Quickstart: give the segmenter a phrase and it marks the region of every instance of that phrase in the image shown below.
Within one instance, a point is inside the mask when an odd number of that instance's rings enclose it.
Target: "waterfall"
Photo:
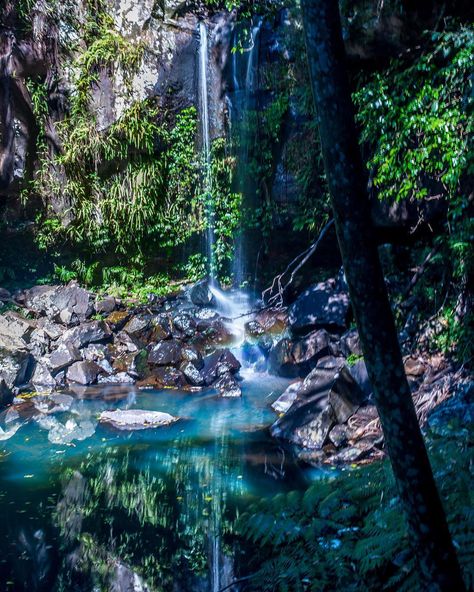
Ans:
[[[204,184],[204,193],[206,197],[206,221],[207,225],[206,236],[206,252],[211,272],[211,277],[213,274],[213,254],[215,238],[214,235],[214,214],[211,193],[212,189],[211,166],[210,122],[209,117],[208,84],[208,35],[205,23],[201,21],[199,25],[199,117],[201,125],[202,143],[202,152],[205,169]]]
[[[237,48],[238,35],[234,35],[233,60],[232,66],[234,86],[233,116],[240,121],[240,144],[238,161],[239,165],[240,189],[243,196],[243,205],[249,202],[249,194],[255,190],[244,180],[248,174],[249,156],[249,120],[248,115],[253,97],[258,88],[258,78],[260,38],[263,19],[259,17],[251,32],[250,46],[245,53],[247,58],[244,87],[242,92],[238,79]],[[235,250],[233,266],[233,272],[234,282],[237,287],[241,286],[245,279],[246,274],[245,265],[246,257],[242,225],[235,240]]]

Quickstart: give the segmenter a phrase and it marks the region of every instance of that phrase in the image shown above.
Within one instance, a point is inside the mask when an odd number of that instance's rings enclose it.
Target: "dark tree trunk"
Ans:
[[[412,544],[418,560],[422,582],[431,592],[440,591],[452,592],[465,590],[464,584],[416,415],[409,386],[405,374],[395,326],[376,245],[371,219],[365,172],[359,150],[349,87],[345,69],[345,58],[338,4],[335,0],[301,0],[310,71],[317,112],[325,169],[331,194],[338,240],[365,359],[385,437],[385,441],[409,524]]]

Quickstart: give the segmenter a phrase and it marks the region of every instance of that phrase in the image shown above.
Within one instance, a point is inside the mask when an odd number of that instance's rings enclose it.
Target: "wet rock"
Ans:
[[[183,373],[179,370],[173,367],[158,367],[153,369],[152,373],[144,379],[138,382],[137,386],[141,388],[168,389],[166,388],[175,389],[182,389],[187,386],[187,382]]]
[[[109,425],[119,430],[129,431],[134,430],[151,429],[166,426],[178,421],[178,418],[166,413],[155,411],[149,411],[137,409],[124,410],[105,411],[100,414],[99,420],[101,423]]]
[[[177,337],[182,337],[190,338],[194,336],[196,332],[196,322],[191,315],[185,313],[181,313],[173,317],[172,325],[174,332]]]
[[[183,374],[189,383],[194,386],[202,386],[205,384],[205,380],[202,374],[196,367],[193,363],[189,361],[184,361],[180,366],[180,370]]]
[[[136,378],[144,378],[148,373],[148,352],[145,350],[141,350],[136,352],[122,354],[114,360],[113,365],[114,370],[118,372],[125,372]]]
[[[330,354],[330,335],[324,330],[320,330],[311,333],[306,337],[296,340],[285,338],[276,343],[269,352],[269,369],[271,373],[289,378],[302,377],[306,375],[316,364],[319,359]]]
[[[121,331],[114,336],[114,349],[119,353],[128,352],[132,353],[140,350],[144,348],[145,343],[135,336],[134,335],[130,335],[124,331]]]
[[[94,306],[96,313],[101,314],[111,314],[116,309],[117,305],[116,299],[112,296],[106,296],[105,298],[99,299],[95,302],[95,306]]]
[[[177,365],[182,361],[182,346],[177,340],[173,340],[159,342],[149,351],[148,363],[152,365],[162,366]]]
[[[67,368],[74,363],[79,361],[82,359],[78,349],[68,342],[61,342],[58,346],[46,359],[46,362],[53,375],[54,375],[62,370]]]
[[[344,329],[347,325],[350,305],[349,296],[346,291],[339,291],[336,280],[332,279],[312,286],[302,293],[294,303],[289,307],[289,325],[291,330],[294,335],[300,335],[317,328],[340,329]]]
[[[62,342],[68,343],[80,350],[92,343],[96,343],[106,341],[110,338],[111,332],[107,324],[102,321],[89,321],[66,331],[62,337]]]
[[[1,287],[0,288],[0,302],[6,302],[11,301],[12,297],[11,293],[6,289]]]
[[[257,338],[261,336],[265,333],[265,329],[264,328],[258,321],[253,320],[248,322],[247,322],[244,327],[245,328],[245,332],[247,336],[253,338]]]
[[[336,423],[336,418],[331,407],[327,406],[320,410],[314,415],[307,406],[299,409],[299,413],[290,415],[291,411],[282,418],[276,422],[271,426],[271,432],[274,437],[285,439],[299,446],[310,449],[321,449],[327,441],[330,431]]]
[[[265,332],[275,335],[283,332],[287,328],[288,322],[288,314],[286,310],[272,308],[266,309],[259,312],[255,315],[255,321],[259,323],[263,328]]]
[[[115,332],[119,331],[125,326],[128,321],[130,317],[130,313],[126,311],[114,311],[106,317],[105,321],[112,331]]]
[[[195,348],[191,346],[186,346],[181,349],[182,359],[187,362],[191,362],[199,371],[204,367],[204,363],[203,358],[199,351]]]
[[[202,372],[205,380],[206,385],[211,385],[221,376],[227,373],[234,374],[240,370],[241,364],[228,349],[222,349],[216,351],[212,354],[204,358],[204,368]]]
[[[47,365],[46,360],[42,361],[38,361],[36,365],[31,379],[31,383],[37,391],[45,389],[49,390],[55,388],[56,384],[56,380],[51,373]]]
[[[209,288],[209,282],[206,280],[201,280],[195,284],[192,288],[190,292],[190,298],[193,304],[197,306],[204,306],[202,307],[213,306],[215,303],[215,299],[212,293]]]
[[[198,320],[202,320],[207,321],[216,319],[219,315],[218,314],[215,310],[208,308],[199,308],[194,311],[194,317]]]
[[[69,367],[66,376],[67,380],[82,385],[89,385],[95,383],[102,370],[95,362],[87,361],[79,361],[81,362],[76,362]]]
[[[304,382],[301,381],[290,384],[284,392],[280,396],[277,400],[272,403],[271,406],[277,413],[286,413],[295,401],[297,397],[299,391],[303,383]]]
[[[152,321],[152,332],[150,338],[151,341],[159,341],[168,339],[172,337],[172,331],[171,322],[170,318],[166,315],[157,315]]]
[[[143,339],[148,331],[151,327],[151,315],[140,314],[142,315],[135,315],[128,321],[123,330],[129,335]]]
[[[3,380],[6,385],[10,389],[27,384],[33,370],[33,358],[30,353],[23,350],[12,351],[10,350],[0,348],[0,380]]]
[[[224,374],[220,375],[216,382],[213,384],[213,388],[216,388],[219,392],[220,396],[224,398],[237,398],[242,396],[242,390],[239,384],[233,375],[229,372],[225,372]]]
[[[118,384],[122,385],[129,384],[131,385],[135,383],[135,379],[126,372],[119,372],[115,374],[105,375],[100,375],[98,378],[98,384]]]

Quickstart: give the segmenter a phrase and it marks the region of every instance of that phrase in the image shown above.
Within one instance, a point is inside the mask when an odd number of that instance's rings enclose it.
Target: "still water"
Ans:
[[[287,381],[256,372],[244,372],[242,399],[221,399],[213,393],[182,393],[174,391],[139,391],[131,387],[110,387],[69,393],[75,398],[67,410],[39,417],[25,411],[10,426],[18,430],[11,439],[0,442],[0,535],[2,542],[0,561],[0,591],[50,591],[112,592],[153,591],[219,591],[244,573],[234,535],[234,524],[239,512],[255,499],[303,486],[308,478],[284,450],[268,438],[266,427],[276,419],[269,405],[287,387]],[[168,412],[183,419],[170,426],[130,433],[118,432],[99,424],[97,418],[101,410],[135,408]]]

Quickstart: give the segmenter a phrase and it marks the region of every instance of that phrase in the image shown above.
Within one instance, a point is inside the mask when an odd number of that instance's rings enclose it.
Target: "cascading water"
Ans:
[[[199,117],[201,125],[202,149],[202,154],[205,168],[204,179],[204,193],[206,197],[206,252],[211,272],[211,277],[213,274],[213,255],[215,238],[214,233],[214,210],[212,202],[211,150],[210,137],[210,126],[208,92],[208,35],[205,23],[201,21],[199,24]]]
[[[249,138],[250,130],[249,113],[254,96],[258,86],[258,74],[261,30],[263,21],[260,17],[252,28],[249,48],[244,53],[246,58],[244,87],[242,91],[239,81],[239,70],[237,57],[238,53],[238,35],[234,35],[233,51],[233,81],[234,91],[232,103],[233,104],[232,115],[238,122],[240,131],[239,138],[238,170],[237,175],[240,185],[240,190],[243,196],[244,205],[248,202],[249,195],[253,189],[246,180],[249,167]],[[246,257],[243,232],[242,226],[237,233],[233,266],[234,284],[241,287],[246,277]]]

